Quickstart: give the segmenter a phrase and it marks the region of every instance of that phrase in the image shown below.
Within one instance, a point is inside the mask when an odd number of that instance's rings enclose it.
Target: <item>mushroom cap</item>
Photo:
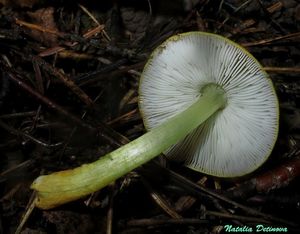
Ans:
[[[168,158],[183,162],[188,167],[207,174],[222,177],[235,177],[244,175],[253,171],[263,164],[270,154],[276,141],[278,133],[279,111],[277,97],[272,83],[267,74],[259,63],[252,55],[239,45],[221,36],[209,33],[199,32],[190,32],[177,35],[170,38],[154,50],[142,73],[139,88],[139,105],[146,129],[150,130],[187,108],[201,96],[201,90],[208,84],[216,84],[225,90],[227,101],[225,108],[217,112],[182,140],[168,149],[165,153]]]

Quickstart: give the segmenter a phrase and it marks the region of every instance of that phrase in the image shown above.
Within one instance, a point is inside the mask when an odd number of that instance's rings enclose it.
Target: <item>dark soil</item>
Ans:
[[[256,232],[255,226],[262,224],[266,228],[284,228],[280,231],[299,232],[300,206],[299,176],[300,172],[299,154],[300,92],[300,0],[251,1],[233,0],[221,1],[199,0],[172,0],[82,1],[20,1],[0,1],[0,233],[14,233],[20,224],[30,199],[33,195],[30,185],[36,176],[78,166],[94,160],[144,133],[144,128],[137,104],[139,75],[152,50],[170,36],[181,32],[204,31],[220,34],[242,45],[260,61],[273,80],[280,104],[280,133],[274,150],[270,158],[261,168],[245,178],[225,180],[193,172],[182,166],[161,159],[150,163],[120,179],[114,184],[86,198],[46,211],[35,208],[22,228],[22,233],[186,233],[226,233],[226,225],[231,225],[237,231]],[[167,168],[158,165],[163,163]],[[196,182],[202,185],[197,187]]]

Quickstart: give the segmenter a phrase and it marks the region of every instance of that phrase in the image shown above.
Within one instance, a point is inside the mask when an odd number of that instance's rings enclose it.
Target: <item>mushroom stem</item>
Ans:
[[[161,153],[186,136],[194,129],[206,120],[217,111],[223,108],[226,104],[227,99],[223,89],[216,85],[208,84],[200,91],[201,97],[195,103],[179,114],[171,118],[160,125],[135,140],[89,164],[85,164],[77,168],[53,173],[49,175],[41,176],[36,179],[31,186],[37,193],[36,206],[43,209],[49,209],[57,206],[80,198],[100,189],[139,166],[145,163]]]

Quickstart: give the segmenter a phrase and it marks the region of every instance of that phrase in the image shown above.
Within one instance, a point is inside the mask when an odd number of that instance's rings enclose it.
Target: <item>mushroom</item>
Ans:
[[[279,116],[278,103],[275,91],[269,78],[255,58],[237,44],[219,35],[201,32],[191,32],[173,36],[157,48],[150,57],[141,76],[139,92],[140,96],[139,105],[145,125],[149,131],[137,139],[89,164],[85,164],[77,168],[38,177],[30,187],[37,191],[36,206],[45,209],[49,209],[70,201],[75,200],[100,189],[163,152],[171,159],[183,161],[186,166],[201,172],[220,177],[237,177],[250,173],[263,164],[270,154],[277,138]]]
[[[205,95],[206,87],[212,93],[214,88],[224,90],[223,106],[215,114],[194,130],[186,137],[166,151],[166,155],[171,159],[182,161],[190,168],[208,174],[221,177],[235,177],[247,174],[259,167],[269,156],[277,139],[279,114],[277,97],[271,81],[255,58],[239,45],[223,37],[214,34],[199,32],[192,32],[183,34],[170,38],[153,53],[146,67],[143,72],[140,84],[140,108],[146,128],[150,130],[158,126],[188,107],[197,100],[201,100]],[[207,111],[211,107],[206,107],[203,111]]]

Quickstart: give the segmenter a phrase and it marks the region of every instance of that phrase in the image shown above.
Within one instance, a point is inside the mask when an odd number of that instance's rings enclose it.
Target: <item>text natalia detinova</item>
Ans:
[[[277,233],[284,232],[288,232],[288,228],[286,227],[276,227],[260,224],[259,224],[255,226],[240,226],[228,225],[224,225],[224,231],[227,232],[245,232],[243,233],[252,232],[262,232],[260,233],[267,232],[279,232]]]

